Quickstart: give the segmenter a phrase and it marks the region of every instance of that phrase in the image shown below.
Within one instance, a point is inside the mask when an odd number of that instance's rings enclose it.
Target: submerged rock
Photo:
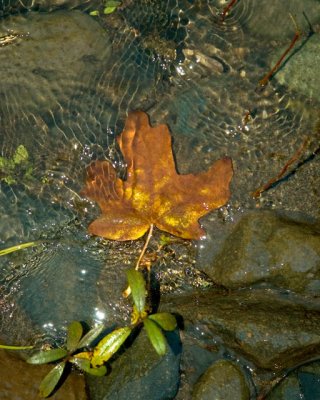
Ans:
[[[308,39],[298,52],[291,57],[289,62],[286,63],[285,68],[281,68],[275,77],[279,83],[286,86],[291,90],[302,95],[311,100],[316,100],[319,104],[320,98],[320,94],[319,90],[320,86],[320,77],[314,66],[320,64],[320,36],[318,32]],[[285,49],[285,47],[275,55],[269,65],[273,65]],[[301,72],[303,69],[303,75]]]
[[[304,0],[303,2],[299,0],[292,0],[289,2],[274,1],[271,7],[270,0],[261,0],[258,2],[244,1],[242,7],[242,12],[241,19],[249,32],[257,37],[271,40],[278,39],[286,40],[289,38],[293,38],[296,28],[290,16],[290,12],[294,16],[297,21],[298,26],[301,32],[308,32],[308,22],[314,25],[320,22],[319,12],[320,10],[320,5],[318,0]],[[305,18],[304,13],[306,14],[307,18]]]
[[[221,360],[209,367],[199,380],[195,386],[193,394],[193,400],[249,400],[250,393],[244,376],[240,368],[235,364],[229,361]]]
[[[314,295],[320,295],[320,231],[318,226],[295,221],[268,211],[262,212],[252,212],[243,217],[226,240],[219,253],[210,265],[202,268],[213,281],[226,287],[232,289],[263,283],[297,292]]]
[[[29,124],[36,124],[40,117],[41,112],[64,107],[74,95],[81,95],[84,87],[89,87],[88,81],[94,78],[102,61],[106,59],[110,53],[110,42],[107,34],[92,17],[77,11],[58,11],[50,14],[36,13],[31,13],[10,16],[0,21],[1,50],[0,55],[0,74],[4,77],[0,91],[0,97],[5,107],[0,107],[0,115],[3,115],[4,123],[15,115],[22,119],[30,113]],[[12,136],[12,126],[8,121],[9,128]],[[37,129],[41,132],[41,123]]]

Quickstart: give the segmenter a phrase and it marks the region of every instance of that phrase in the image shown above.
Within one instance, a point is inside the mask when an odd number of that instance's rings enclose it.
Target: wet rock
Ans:
[[[229,361],[222,360],[215,363],[210,367],[207,370],[201,377],[195,386],[193,394],[193,400],[248,400],[250,395],[248,386],[247,386],[245,378],[239,366]]]
[[[285,293],[268,290],[255,289],[257,290],[244,290],[226,295],[219,295],[209,290],[182,296],[162,297],[162,309],[182,315],[185,326],[185,334],[205,345],[216,344],[237,353],[261,368],[276,370],[287,368],[314,357],[320,354],[320,323],[319,300],[314,300],[310,304],[303,298]]]
[[[58,11],[51,14],[31,13],[9,16],[0,22],[0,34],[2,46],[0,56],[0,74],[4,77],[0,92],[0,98],[5,99],[6,109],[0,109],[0,113],[19,113],[19,106],[26,112],[35,112],[34,121],[41,111],[60,106],[69,102],[71,97],[92,79],[95,75],[102,60],[110,55],[110,48],[107,34],[99,25],[95,19],[78,11]],[[11,116],[5,115],[8,119]]]
[[[320,8],[319,0],[306,0],[302,2],[299,0],[293,0],[288,3],[276,1],[270,7],[270,1],[266,0],[257,2],[245,1],[243,5],[243,10],[241,18],[244,24],[248,29],[251,35],[255,35],[257,37],[268,39],[282,39],[293,38],[296,28],[290,16],[289,12],[296,18],[299,28],[302,32],[309,31],[308,22],[303,13],[305,12],[312,25],[320,22],[319,12]]]
[[[302,399],[307,400],[314,400],[320,398],[320,366],[319,362],[316,362],[296,369],[286,376],[280,382],[272,391],[266,398],[266,400],[298,400]]]
[[[308,99],[320,102],[320,95],[319,91],[320,83],[320,77],[316,70],[315,65],[319,65],[320,61],[320,34],[316,33],[306,41],[302,48],[293,55],[283,68],[276,74],[275,78],[280,84],[284,85],[294,92],[298,93]],[[273,54],[272,61],[270,61],[270,66],[274,64],[284,50],[285,48],[281,51],[277,51],[277,53]],[[304,74],[300,74],[302,70]]]
[[[97,378],[88,376],[87,381],[91,400],[127,400],[129,395],[130,399],[139,400],[149,399],[156,400],[166,400],[173,399],[177,393],[179,382],[179,371],[181,347],[179,337],[176,331],[167,334],[167,339],[169,344],[167,352],[164,357],[159,357],[151,346],[151,345],[143,330],[135,339],[131,347],[126,349],[111,365],[111,373],[105,377]]]
[[[193,387],[202,374],[216,361],[222,357],[222,354],[219,354],[213,346],[207,349],[200,345],[195,342],[188,343],[188,337],[183,343],[183,349],[181,359],[181,378],[180,382],[179,391],[174,400],[187,400],[191,399]]]
[[[320,228],[314,224],[309,224],[287,218],[268,211],[263,212],[253,212],[243,217],[226,240],[221,250],[214,259],[211,265],[203,267],[204,272],[215,282],[231,289],[263,283],[298,292],[315,295],[320,295]]]
[[[1,400],[10,400],[17,399],[21,400],[40,399],[38,392],[38,388],[40,383],[47,373],[52,369],[52,365],[31,365],[3,350],[0,350],[0,366]],[[53,400],[87,400],[83,376],[76,374],[71,374],[60,389],[50,398]]]

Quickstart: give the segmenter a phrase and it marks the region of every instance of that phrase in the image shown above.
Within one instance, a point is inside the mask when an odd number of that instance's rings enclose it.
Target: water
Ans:
[[[128,111],[138,109],[147,111],[153,123],[168,123],[173,136],[177,167],[180,173],[197,172],[206,168],[215,160],[225,155],[232,157],[235,171],[230,202],[227,206],[203,219],[209,237],[197,245],[202,253],[209,249],[218,229],[222,236],[227,226],[246,210],[264,207],[304,213],[319,218],[319,160],[315,158],[301,167],[295,175],[257,200],[252,199],[251,193],[279,172],[308,135],[310,143],[302,159],[307,159],[319,145],[319,117],[317,100],[292,91],[275,79],[263,90],[257,90],[258,82],[269,69],[273,55],[278,49],[287,47],[294,33],[291,20],[279,1],[270,2],[238,1],[231,14],[223,23],[218,14],[227,2],[180,0],[171,1],[127,0],[118,12],[98,19],[88,15],[88,11],[96,9],[98,5],[92,2],[82,4],[66,3],[61,9],[53,2],[39,5],[43,12],[32,11],[14,14],[22,6],[12,2],[0,4],[5,15],[0,21],[0,156],[10,161],[19,145],[23,145],[28,151],[27,167],[19,165],[6,172],[0,170],[0,247],[4,248],[22,242],[41,239],[42,246],[1,258],[0,297],[0,337],[11,343],[22,343],[36,339],[42,342],[49,338],[54,341],[64,335],[66,325],[74,319],[95,323],[101,320],[110,324],[128,318],[128,304],[120,295],[125,285],[124,270],[135,261],[144,242],[112,244],[88,236],[85,229],[98,213],[97,207],[80,197],[86,167],[91,160],[109,158],[122,174],[125,169],[122,158],[114,143],[114,137],[121,132]],[[306,2],[304,11],[310,16],[316,29],[320,25],[313,8],[319,9],[317,1]],[[306,30],[306,21],[301,15],[299,1],[292,1],[290,6],[302,28]],[[176,270],[192,265],[189,259],[175,266]],[[172,273],[172,289],[181,278]],[[275,17],[282,14],[281,25]],[[249,111],[252,119],[245,120]]]

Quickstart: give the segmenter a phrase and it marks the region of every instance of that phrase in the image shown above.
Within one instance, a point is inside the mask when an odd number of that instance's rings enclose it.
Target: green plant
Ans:
[[[107,15],[112,13],[116,11],[119,6],[121,5],[121,1],[108,0],[104,3],[103,14]],[[94,10],[89,13],[92,16],[98,16],[100,15],[100,11],[98,10]]]
[[[78,369],[89,374],[99,376],[105,375],[107,371],[105,364],[114,356],[134,330],[145,329],[147,335],[153,347],[159,356],[163,356],[166,352],[167,348],[167,342],[163,331],[172,331],[178,326],[175,317],[169,313],[151,313],[151,308],[148,302],[148,293],[146,289],[146,283],[142,273],[134,269],[127,270],[127,278],[130,289],[133,305],[130,325],[119,327],[113,330],[99,340],[106,328],[102,325],[95,327],[84,334],[82,323],[75,321],[71,322],[67,329],[67,335],[65,345],[47,350],[39,351],[27,359],[27,362],[31,364],[42,364],[57,363],[44,378],[40,384],[39,390],[42,397],[46,397],[50,396],[60,382],[62,377],[67,370],[67,365],[73,365]],[[28,350],[33,348],[33,346],[12,346],[0,345],[0,348],[12,350]]]
[[[31,178],[33,169],[31,164],[30,164],[28,151],[23,145],[19,145],[16,150],[12,157],[13,158],[0,157],[0,181],[3,181],[10,185],[17,183],[18,177],[22,177],[26,179]]]

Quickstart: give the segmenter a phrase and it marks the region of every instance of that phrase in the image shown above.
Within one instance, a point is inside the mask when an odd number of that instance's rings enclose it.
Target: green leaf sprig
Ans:
[[[163,356],[166,352],[167,348],[167,343],[163,331],[172,331],[178,326],[175,318],[172,314],[166,313],[156,313],[150,314],[147,299],[148,294],[146,288],[146,283],[142,273],[134,269],[130,269],[127,273],[128,284],[130,286],[133,303],[133,308],[131,316],[131,324],[127,326],[117,328],[107,334],[95,345],[94,344],[102,334],[105,328],[102,324],[90,330],[85,335],[81,323],[77,321],[71,322],[67,329],[67,334],[65,345],[61,347],[37,352],[27,359],[27,362],[31,364],[41,364],[56,363],[53,367],[40,383],[39,390],[41,397],[47,397],[51,395],[57,387],[66,369],[67,364],[70,363],[82,371],[89,374],[97,376],[105,375],[107,371],[105,364],[115,355],[131,334],[133,330],[137,329],[144,328],[153,347],[159,356]],[[12,346],[0,345],[0,348],[8,349],[21,350],[31,349],[33,346]]]

